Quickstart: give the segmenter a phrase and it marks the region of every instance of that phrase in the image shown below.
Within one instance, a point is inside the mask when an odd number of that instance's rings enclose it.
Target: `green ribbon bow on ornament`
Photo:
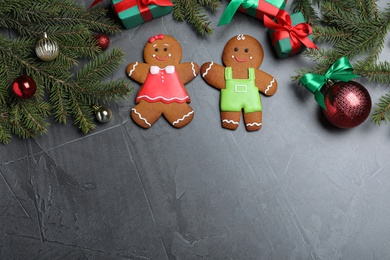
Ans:
[[[218,26],[224,25],[229,23],[240,6],[241,4],[244,9],[246,9],[252,7],[257,8],[258,4],[258,0],[232,0],[228,5],[225,10],[220,19]]]
[[[342,57],[334,63],[324,75],[322,75],[311,73],[303,75],[300,79],[300,82],[312,93],[313,93],[317,102],[322,108],[326,109],[324,100],[324,96],[322,92],[321,93],[321,88],[325,85],[330,81],[337,80],[341,81],[346,82],[354,78],[358,78],[359,76],[353,73],[353,68],[349,61],[347,57]]]

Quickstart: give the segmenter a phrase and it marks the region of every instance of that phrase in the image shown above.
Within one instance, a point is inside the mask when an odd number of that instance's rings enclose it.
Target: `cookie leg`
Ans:
[[[161,104],[158,103],[160,102],[153,103],[149,103],[143,100],[141,100],[131,111],[131,117],[135,123],[144,128],[150,128],[157,120],[161,115],[162,113],[161,108]]]
[[[256,131],[261,129],[262,125],[262,111],[258,112],[244,113],[244,120],[247,131]]]
[[[193,118],[194,114],[194,112],[192,108],[186,103],[172,103],[166,105],[163,113],[168,122],[170,122],[173,126],[177,128],[181,128],[185,126],[191,122]]]
[[[221,117],[222,127],[232,130],[234,130],[238,128],[240,121],[241,112],[221,112]]]

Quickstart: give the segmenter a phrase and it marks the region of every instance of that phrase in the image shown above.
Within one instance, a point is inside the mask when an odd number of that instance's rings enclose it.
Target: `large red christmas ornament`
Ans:
[[[103,50],[107,49],[109,46],[110,42],[110,38],[105,34],[98,34],[93,37],[97,40],[97,45]]]
[[[35,94],[36,90],[36,84],[34,80],[30,77],[26,75],[24,75],[15,79],[12,84],[12,90],[15,95],[19,98],[22,99],[26,99],[31,97]]]
[[[371,110],[371,99],[367,90],[360,84],[351,80],[351,79],[360,77],[353,73],[353,68],[349,62],[348,57],[342,57],[331,65],[324,75],[320,74],[310,73],[304,75],[300,78],[300,82],[311,92],[313,93],[316,101],[323,109],[325,117],[334,125],[341,128],[351,128],[357,126],[366,120]]]
[[[353,81],[346,82],[339,82],[332,85],[327,88],[324,93],[324,100],[326,109],[323,110],[325,117],[334,125],[341,128],[350,128],[358,126],[366,120],[370,113],[372,104],[370,96],[365,87],[358,83]]]

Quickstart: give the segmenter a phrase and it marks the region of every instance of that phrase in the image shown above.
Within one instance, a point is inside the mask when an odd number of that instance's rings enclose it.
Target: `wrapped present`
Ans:
[[[218,26],[230,23],[231,20],[237,10],[241,12],[245,13],[258,19],[263,20],[264,14],[272,18],[278,14],[280,10],[284,10],[286,6],[286,0],[232,0],[228,5],[225,10],[220,19]]]
[[[282,10],[278,14],[275,18],[275,21],[268,17],[264,17],[264,25],[269,28],[269,34],[276,53],[279,58],[285,58],[303,51],[307,48],[312,48],[317,49],[316,45],[312,41],[312,27],[308,24],[306,22],[301,12],[299,12],[289,15],[286,11]]]
[[[132,28],[145,22],[153,19],[167,14],[171,12],[173,7],[173,3],[168,0],[112,0],[112,4],[114,11],[119,18],[126,29]]]

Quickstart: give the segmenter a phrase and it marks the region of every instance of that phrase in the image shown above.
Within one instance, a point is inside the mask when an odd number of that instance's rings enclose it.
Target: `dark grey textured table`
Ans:
[[[71,125],[52,124],[47,135],[28,140],[13,139],[9,145],[0,147],[0,259],[390,259],[390,199],[390,127],[385,125],[379,127],[368,120],[358,127],[348,130],[335,129],[324,119],[311,93],[290,81],[295,69],[311,64],[301,54],[281,61],[275,57],[263,23],[243,14],[237,14],[230,25],[215,28],[224,7],[215,14],[211,16],[215,30],[212,36],[202,39],[185,23],[178,23],[173,20],[171,14],[136,27],[111,38],[110,48],[121,48],[127,53],[122,67],[111,78],[126,78],[125,67],[132,61],[142,61],[142,49],[149,37],[161,33],[172,35],[180,41],[184,50],[183,61],[195,61],[200,65],[207,61],[221,62],[222,49],[227,40],[238,34],[249,34],[257,38],[263,45],[265,56],[261,69],[276,77],[279,83],[279,91],[272,97],[263,97],[263,128],[257,132],[247,132],[242,123],[236,131],[225,130],[220,126],[219,107],[219,92],[206,84],[200,75],[187,85],[195,115],[194,120],[183,129],[174,129],[162,117],[151,129],[145,130],[137,126],[129,117],[139,85],[133,81],[134,92],[126,100],[112,106],[114,117],[109,123],[100,125],[92,134],[84,135]],[[374,103],[389,89],[359,80],[369,91]],[[389,60],[390,41],[389,36],[381,60]],[[81,2],[88,6],[90,1]]]

